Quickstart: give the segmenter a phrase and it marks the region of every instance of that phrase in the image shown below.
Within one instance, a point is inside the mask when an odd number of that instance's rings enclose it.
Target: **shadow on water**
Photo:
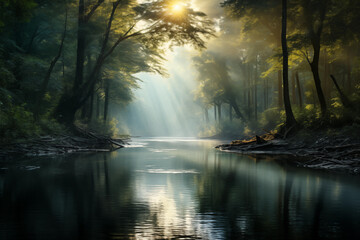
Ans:
[[[119,236],[129,236],[134,235],[133,231],[136,217],[136,213],[132,207],[133,189],[129,187],[130,179],[130,172],[124,169],[115,175],[109,172],[107,155],[99,156],[95,159],[81,155],[76,157],[53,159],[45,159],[35,162],[42,167],[36,171],[27,171],[21,166],[11,166],[5,175],[1,174],[0,181],[2,188],[0,196],[0,207],[1,211],[0,220],[0,239],[110,239],[119,232]]]
[[[357,177],[347,176],[295,168],[282,161],[276,161],[269,157],[247,157],[239,155],[219,152],[212,148],[218,143],[211,141],[190,141],[142,139],[135,146],[114,153],[106,154],[64,156],[51,158],[32,158],[9,162],[0,162],[0,239],[197,239],[357,239],[360,235],[360,189]]]
[[[297,169],[282,162],[281,164],[275,163],[271,157],[252,157],[246,158],[222,153],[217,153],[212,167],[207,164],[207,172],[198,178],[200,212],[204,216],[211,214],[221,216],[222,221],[218,221],[216,227],[224,232],[224,238],[249,239],[356,239],[360,236],[360,232],[358,228],[360,199],[359,192],[358,178],[325,173],[303,169]],[[223,168],[219,167],[217,160],[221,156]]]

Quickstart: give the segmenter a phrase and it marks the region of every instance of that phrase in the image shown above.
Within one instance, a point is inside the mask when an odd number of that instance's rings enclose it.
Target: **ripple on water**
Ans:
[[[125,148],[142,148],[147,146],[149,144],[142,142],[133,142],[128,145],[124,145]]]
[[[40,169],[40,166],[23,166],[20,168],[27,171],[31,171],[35,170]]]
[[[199,174],[199,172],[193,169],[185,170],[168,169],[148,169],[144,170],[137,170],[134,172],[143,173],[160,174]]]
[[[147,149],[151,152],[158,153],[163,153],[172,151],[176,151],[176,149],[159,149],[153,148],[149,148]]]

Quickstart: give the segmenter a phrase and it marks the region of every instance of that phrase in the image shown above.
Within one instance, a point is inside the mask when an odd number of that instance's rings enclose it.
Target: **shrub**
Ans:
[[[6,107],[6,109],[3,105],[0,109],[0,134],[2,141],[10,141],[15,140],[21,138],[25,138],[32,137],[40,135],[41,131],[40,127],[35,123],[34,119],[33,114],[25,109],[25,105],[18,106],[11,104]]]

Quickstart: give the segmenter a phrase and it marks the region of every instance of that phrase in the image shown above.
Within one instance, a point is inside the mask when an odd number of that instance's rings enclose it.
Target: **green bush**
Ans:
[[[41,129],[41,134],[59,134],[67,132],[63,125],[59,124],[55,119],[45,117],[45,118],[40,119],[38,124]]]
[[[41,131],[40,127],[35,123],[34,119],[33,114],[25,109],[24,105],[19,106],[10,104],[6,108],[3,105],[0,109],[0,134],[2,141],[12,141],[17,139],[24,138],[32,137],[40,135]]]
[[[271,130],[276,128],[285,121],[285,111],[281,110],[280,110],[277,108],[272,108],[265,110],[261,115],[260,113],[259,122],[259,127],[262,129]]]
[[[99,119],[93,120],[89,123],[85,123],[78,121],[75,122],[75,124],[83,128],[92,130],[100,134],[116,138],[119,137],[124,137],[124,136],[128,137],[127,133],[129,132],[125,129],[124,129],[119,126],[119,122],[116,118],[112,118],[111,120],[106,122],[106,124],[103,120]]]

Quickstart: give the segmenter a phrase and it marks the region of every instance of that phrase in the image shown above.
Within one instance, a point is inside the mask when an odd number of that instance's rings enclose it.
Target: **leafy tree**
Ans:
[[[78,80],[74,80],[73,93],[65,93],[62,97],[56,110],[56,117],[61,121],[67,123],[73,122],[76,111],[85,103],[90,96],[93,88],[99,80],[99,75],[104,64],[120,44],[126,40],[134,38],[148,47],[156,48],[160,47],[165,43],[169,43],[175,45],[189,43],[200,48],[204,48],[204,42],[203,37],[208,37],[212,35],[212,22],[206,18],[205,14],[193,10],[184,6],[184,10],[180,13],[172,13],[169,8],[171,1],[157,1],[149,3],[145,3],[135,6],[133,1],[123,1],[119,0],[111,3],[110,11],[100,51],[98,55],[91,73],[83,84]],[[94,6],[103,2],[98,1]],[[90,10],[89,14],[96,11],[96,8],[94,11]],[[122,24],[117,23],[120,19]]]

